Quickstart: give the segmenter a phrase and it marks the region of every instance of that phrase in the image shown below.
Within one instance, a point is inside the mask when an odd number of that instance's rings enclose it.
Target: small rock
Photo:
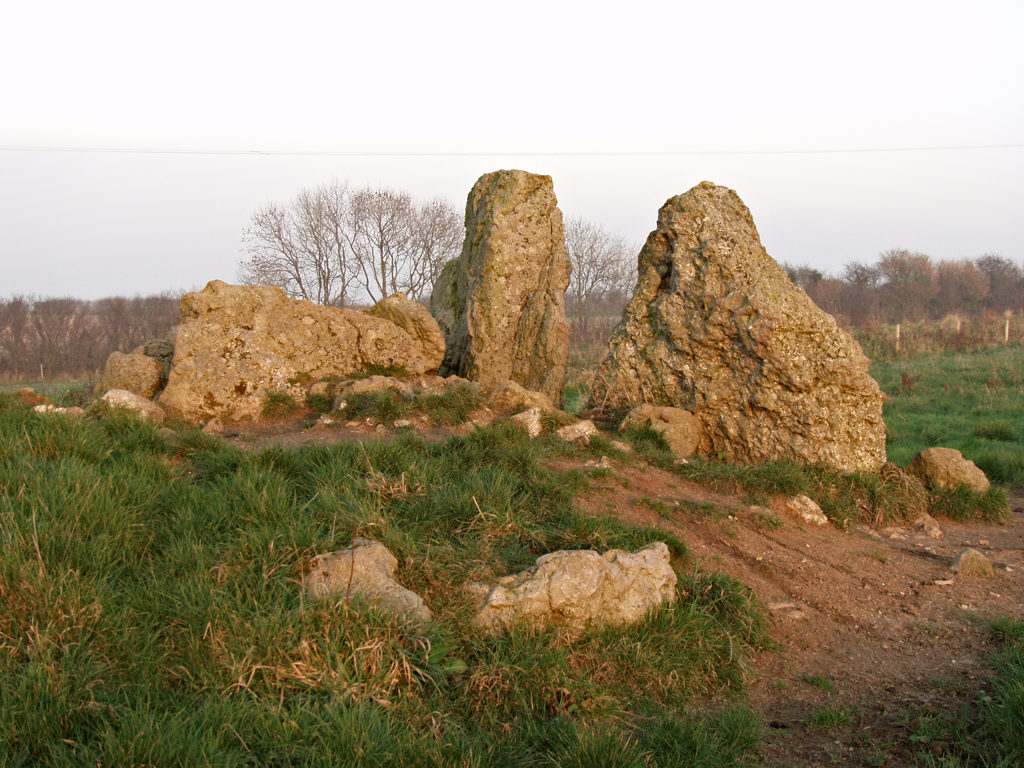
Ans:
[[[959,553],[953,561],[952,566],[952,570],[962,575],[969,575],[990,576],[994,575],[994,571],[991,561],[984,555],[975,549],[969,548]]]
[[[989,547],[990,545],[989,541],[985,539],[981,539],[978,543],[979,546]]]
[[[76,407],[60,407],[49,404],[39,404],[32,407],[33,412],[41,414],[57,415],[75,419],[79,419],[84,418],[85,414],[84,408]]]
[[[829,524],[829,520],[824,514],[816,502],[805,495],[801,494],[787,500],[785,506],[787,511],[797,516],[806,523],[821,526]]]
[[[674,456],[685,458],[693,455],[701,441],[703,433],[701,422],[689,411],[672,407],[662,407],[645,404],[640,404],[631,410],[620,426],[620,431],[648,425],[663,436]]]
[[[609,441],[609,445],[612,449],[620,452],[629,454],[634,452],[633,448],[629,445],[623,442],[615,440]]]
[[[509,380],[503,383],[493,390],[487,401],[492,408],[499,411],[521,411],[525,409],[538,408],[544,412],[552,412],[557,410],[552,400],[545,393],[529,390],[514,381]]]
[[[921,512],[915,519],[913,524],[916,531],[924,533],[932,538],[941,538],[945,535],[937,522],[927,512]]]
[[[397,429],[408,427],[412,426],[412,420],[404,418],[396,420],[393,424],[393,427]]]
[[[510,421],[524,429],[531,438],[539,437],[543,432],[541,408],[534,407],[526,410],[511,417]]]
[[[599,435],[600,432],[591,420],[582,420],[575,423],[556,430],[556,435],[566,441],[572,443],[581,442],[588,445],[591,437]]]
[[[164,412],[162,408],[152,401],[135,393],[121,389],[111,389],[105,393],[101,399],[109,407],[133,412],[142,418],[158,424],[164,421]]]
[[[556,625],[582,628],[591,623],[614,625],[634,623],[642,619],[658,605],[675,602],[677,577],[670,564],[670,554],[666,543],[654,542],[632,553],[620,550],[612,550],[602,554],[592,550],[558,551],[541,556],[532,567],[516,575],[503,578],[494,586],[467,585],[471,594],[487,593],[474,622],[495,629],[519,618],[533,625]]]
[[[202,432],[209,435],[218,435],[224,432],[226,426],[219,418],[215,417],[208,420],[201,429]]]
[[[388,612],[419,622],[429,622],[432,615],[420,596],[404,587],[393,578],[398,562],[394,555],[380,542],[356,537],[350,548],[332,553],[318,555],[314,560],[312,569],[302,580],[307,591],[317,598],[341,598],[343,602],[359,597]]]
[[[954,490],[962,485],[967,485],[973,491],[983,494],[989,490],[991,484],[983,472],[971,461],[963,457],[959,450],[941,447],[935,447],[920,452],[911,461],[907,468],[907,473],[918,477],[927,487]]]
[[[948,586],[954,584],[954,579],[937,579],[933,581],[933,585],[942,586]]]

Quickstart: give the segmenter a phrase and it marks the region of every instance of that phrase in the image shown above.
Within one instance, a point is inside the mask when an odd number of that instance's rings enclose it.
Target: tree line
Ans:
[[[166,338],[177,321],[181,295],[161,294],[142,297],[111,297],[90,301],[67,297],[53,298],[15,297],[0,300],[0,379],[25,380],[92,376],[102,369],[110,353],[116,350],[128,351],[154,338]]]
[[[935,261],[925,254],[905,249],[892,249],[882,253],[874,263],[849,262],[837,277],[806,266],[783,265],[793,282],[803,288],[819,307],[833,315],[848,329],[864,330],[881,323],[936,321],[955,315],[975,319],[988,315],[1020,314],[1024,309],[1024,270],[1012,260],[996,254],[985,254],[973,259]]]

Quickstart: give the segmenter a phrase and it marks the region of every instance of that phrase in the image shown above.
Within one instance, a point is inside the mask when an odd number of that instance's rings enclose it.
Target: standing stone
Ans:
[[[693,412],[704,428],[698,452],[735,462],[756,463],[784,459],[829,465],[844,471],[877,470],[886,460],[882,404],[883,394],[868,372],[868,362],[857,343],[792,283],[763,247],[749,211],[734,191],[705,181],[685,194],[669,199],[659,212],[658,227],[649,236],[638,258],[639,278],[634,296],[615,332],[591,394],[595,406],[631,406],[641,402],[674,406]]]
[[[114,390],[125,390],[149,399],[153,398],[167,381],[160,361],[140,352],[126,354],[115,350],[109,355],[98,388],[99,393]]]
[[[430,310],[447,338],[442,374],[456,374],[478,382],[486,392],[510,380],[547,395],[557,405],[561,405],[568,352],[568,323],[565,316],[564,295],[569,279],[569,262],[564,241],[563,224],[550,177],[519,171],[499,171],[481,176],[469,194],[466,213],[466,239],[459,259],[445,266],[433,288]]]

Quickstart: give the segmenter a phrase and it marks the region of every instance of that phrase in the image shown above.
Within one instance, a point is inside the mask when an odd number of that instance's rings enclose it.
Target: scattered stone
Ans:
[[[487,392],[509,379],[547,395],[556,406],[561,405],[568,352],[568,325],[563,298],[569,281],[569,261],[565,247],[562,215],[558,208],[550,177],[505,169],[481,176],[468,196],[466,214],[466,237],[460,258],[446,265],[433,287],[430,309],[447,341],[441,373],[453,373],[479,382]]]
[[[162,408],[151,400],[130,391],[119,389],[111,389],[104,394],[101,399],[108,407],[133,412],[141,418],[159,424],[163,422],[165,414]]]
[[[969,575],[988,576],[994,575],[994,570],[991,561],[982,553],[972,548],[968,548],[959,553],[954,559],[951,566],[953,571],[965,576]]]
[[[215,417],[208,420],[204,425],[201,430],[203,433],[216,436],[222,434],[225,430],[225,424],[218,418]]]
[[[33,412],[46,415],[54,415],[77,419],[85,418],[85,410],[79,407],[59,407],[47,403],[34,405],[32,408]]]
[[[973,491],[983,494],[989,490],[990,483],[983,471],[971,461],[963,457],[959,450],[941,447],[933,447],[920,452],[911,461],[907,468],[907,473],[918,477],[927,487],[954,490],[962,485],[966,485]]]
[[[112,390],[125,390],[151,400],[163,387],[167,379],[160,361],[152,357],[139,353],[125,354],[114,350],[108,357],[97,391],[102,393]]]
[[[405,418],[396,420],[393,424],[393,428],[398,429],[409,427],[412,425],[412,420]]]
[[[571,443],[582,442],[588,445],[591,437],[600,435],[600,431],[591,420],[582,420],[575,423],[563,427],[556,430],[556,435],[563,440]]]
[[[615,440],[609,441],[609,445],[612,449],[620,452],[629,454],[634,452],[633,447],[623,442]]]
[[[500,411],[518,411],[531,408],[538,408],[545,412],[553,412],[557,410],[550,397],[540,392],[527,390],[515,381],[507,380],[496,387],[490,395],[487,402],[493,408]]]
[[[653,429],[663,435],[673,455],[682,458],[692,456],[696,451],[701,441],[703,431],[701,423],[691,412],[679,408],[655,406],[644,403],[633,408],[622,422],[620,432],[649,425]]]
[[[692,412],[704,427],[697,452],[745,464],[787,459],[810,464],[823,463],[843,471],[878,470],[886,460],[881,390],[868,373],[868,362],[857,343],[790,281],[780,266],[765,252],[749,211],[734,191],[706,182],[669,201],[659,211],[658,227],[649,237],[639,256],[639,279],[635,293],[613,337],[591,393],[595,407],[632,406],[642,402],[676,406]]]
[[[947,586],[951,585],[955,583],[955,579],[937,579],[933,581],[933,585],[943,586]]]
[[[620,550],[610,550],[603,555],[593,550],[559,551],[540,556],[534,565],[518,574],[500,579],[495,586],[469,585],[470,592],[483,596],[483,604],[474,620],[481,626],[496,628],[518,619],[534,625],[558,625],[581,629],[591,623],[610,625],[630,624],[640,621],[655,607],[675,601],[677,577],[669,562],[669,548],[662,542],[654,542],[632,553]]]
[[[785,504],[786,510],[800,518],[805,523],[819,526],[828,525],[830,522],[817,503],[806,495],[800,494],[787,500]]]
[[[163,408],[188,421],[199,422],[217,416],[233,421],[259,421],[269,392],[281,392],[302,403],[306,394],[305,384],[333,377],[345,377],[372,367],[403,367],[411,376],[429,372],[430,365],[414,338],[390,320],[349,309],[340,309],[289,298],[277,287],[235,286],[214,280],[201,291],[186,294],[181,304],[181,322],[176,331],[174,362],[168,383],[158,401]]]
[[[988,547],[990,546],[989,540],[985,539],[980,539],[978,543],[979,546]]]
[[[913,523],[915,530],[923,533],[932,538],[942,538],[944,534],[941,528],[935,519],[925,512],[921,512],[915,519]]]
[[[404,293],[397,293],[380,301],[368,310],[368,314],[389,320],[402,329],[415,341],[423,357],[427,370],[437,370],[443,362],[445,351],[445,339],[436,321],[424,305],[419,302],[408,299]]]
[[[420,596],[398,583],[394,576],[399,561],[381,542],[355,537],[350,548],[332,553],[318,555],[314,560],[312,569],[303,579],[305,589],[315,597],[325,599],[339,599],[347,603],[358,597],[390,613],[419,622],[429,622],[432,615]]]
[[[511,417],[510,421],[525,430],[530,438],[537,438],[543,433],[542,416],[541,409],[535,407],[526,410]]]

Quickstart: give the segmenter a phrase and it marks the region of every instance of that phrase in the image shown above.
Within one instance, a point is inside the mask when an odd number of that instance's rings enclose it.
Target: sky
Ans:
[[[4,6],[0,38],[0,294],[93,298],[198,288],[213,279],[236,281],[243,231],[256,209],[332,181],[406,191],[420,199],[443,197],[461,210],[476,178],[501,167],[550,174],[564,215],[582,217],[641,245],[665,200],[707,179],[735,189],[749,207],[767,250],[776,260],[837,273],[850,261],[873,262],[883,250],[903,246],[943,260],[997,253],[1021,263],[1024,255],[1024,45],[1024,3],[991,1],[729,2],[432,2],[137,2],[41,0]]]

